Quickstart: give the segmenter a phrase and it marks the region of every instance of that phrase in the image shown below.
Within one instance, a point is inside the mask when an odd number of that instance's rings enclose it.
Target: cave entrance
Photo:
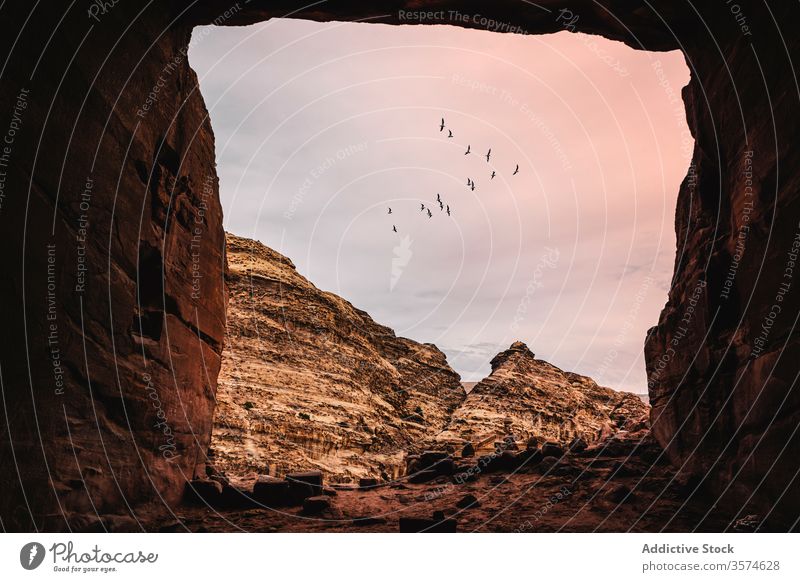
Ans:
[[[690,76],[681,53],[647,53],[601,37],[565,32],[541,36],[501,34],[443,26],[406,27],[275,19],[249,27],[197,27],[190,48],[190,61],[199,78],[216,137],[220,193],[227,232],[260,241],[293,261],[300,276],[347,300],[402,336],[438,345],[465,382],[478,381],[488,373],[490,358],[516,340],[523,340],[543,359],[618,389],[646,393],[642,340],[665,303],[675,258],[674,211],[678,188],[688,169],[693,146],[679,92]],[[232,359],[229,346],[219,385],[223,393],[228,381],[239,392],[256,363]],[[263,349],[274,338],[273,329],[234,322]],[[235,395],[242,416],[258,405],[242,393]],[[292,328],[285,316],[275,327]],[[323,450],[326,443],[315,441],[312,448]]]

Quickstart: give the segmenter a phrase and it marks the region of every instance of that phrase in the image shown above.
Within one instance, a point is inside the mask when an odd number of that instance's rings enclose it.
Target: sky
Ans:
[[[599,37],[566,32],[536,36],[494,33],[442,25],[399,26],[276,19],[248,27],[204,27],[195,29],[189,55],[211,115],[226,231],[258,240],[291,258],[301,273],[321,289],[338,294],[406,338],[437,344],[464,381],[477,381],[489,374],[491,357],[517,340],[524,341],[538,357],[616,389],[647,392],[642,348],[647,329],[656,323],[667,298],[675,252],[674,215],[678,188],[688,169],[693,145],[679,92],[690,76],[681,53],[647,53]],[[437,193],[452,212],[439,210]]]

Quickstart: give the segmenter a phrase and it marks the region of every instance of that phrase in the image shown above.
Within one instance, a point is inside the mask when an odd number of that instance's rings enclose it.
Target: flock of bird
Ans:
[[[445,204],[441,199],[441,195],[437,193],[436,201],[440,211],[446,211],[447,216],[451,216],[451,212],[449,204]],[[447,128],[448,133],[447,138],[454,138],[452,130],[447,127],[443,117],[439,126],[439,132],[441,133]],[[429,220],[434,216],[430,208],[423,203],[420,203],[420,212],[427,213]],[[475,181],[468,177],[467,180],[467,186],[473,192],[476,187]],[[490,162],[492,151],[490,147],[485,155],[487,164]],[[464,155],[471,155],[471,146],[468,144]],[[488,179],[493,180],[497,173],[493,169]],[[517,163],[512,175],[517,175],[519,172],[519,165]],[[392,227],[393,232],[398,233],[397,228],[395,224]],[[393,212],[391,206],[387,209],[390,216]]]

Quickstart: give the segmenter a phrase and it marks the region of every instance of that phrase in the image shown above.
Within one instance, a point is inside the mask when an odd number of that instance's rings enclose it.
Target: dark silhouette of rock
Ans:
[[[285,480],[269,476],[260,476],[253,487],[253,500],[260,504],[269,507],[279,507],[288,505],[292,503],[292,498],[290,494],[290,484]]]
[[[289,487],[289,497],[293,504],[300,504],[305,498],[321,496],[323,487],[323,474],[319,471],[308,471],[304,472],[289,473],[284,477]]]
[[[200,504],[214,506],[218,505],[223,490],[223,486],[219,482],[208,479],[195,479],[186,483],[185,494],[185,501],[191,504]]]
[[[575,437],[568,445],[568,451],[575,453],[580,453],[586,450],[588,446],[585,440],[579,437]]]
[[[253,493],[239,486],[228,484],[223,486],[218,505],[222,509],[232,510],[233,509],[248,509],[258,506],[253,497]]]
[[[559,458],[565,454],[565,449],[559,443],[548,441],[543,443],[541,447],[541,452],[544,457],[551,456]]]
[[[467,494],[457,501],[456,506],[461,509],[466,509],[472,507],[478,507],[480,504],[475,496],[471,494]]]
[[[302,513],[305,515],[317,515],[330,508],[331,504],[330,497],[322,495],[323,496],[317,496],[309,497],[303,500],[303,504]]]
[[[426,470],[420,470],[416,472],[409,475],[408,481],[415,484],[428,482],[440,476],[439,472],[435,470],[428,469]]]

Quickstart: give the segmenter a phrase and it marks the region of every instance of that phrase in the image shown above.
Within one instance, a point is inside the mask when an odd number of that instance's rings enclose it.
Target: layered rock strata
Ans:
[[[225,349],[219,383],[212,445],[217,468],[236,478],[250,479],[263,472],[279,476],[291,470],[321,469],[330,481],[357,481],[361,478],[393,479],[403,473],[405,453],[415,451],[426,436],[439,432],[466,395],[458,375],[449,366],[443,353],[431,344],[422,344],[396,336],[392,330],[373,321],[367,313],[334,294],[321,291],[298,273],[290,260],[258,242],[228,234],[228,280],[230,291]]]
[[[648,406],[636,395],[599,386],[591,378],[564,371],[542,360],[538,360],[524,343],[516,342],[492,359],[492,373],[474,387],[453,414],[445,429],[433,439],[432,446],[450,446],[459,452],[468,444],[474,454],[486,454],[513,441],[517,446],[526,447],[531,439],[540,443],[549,441],[566,445],[578,437],[588,444],[619,433],[640,430],[647,425]]]

